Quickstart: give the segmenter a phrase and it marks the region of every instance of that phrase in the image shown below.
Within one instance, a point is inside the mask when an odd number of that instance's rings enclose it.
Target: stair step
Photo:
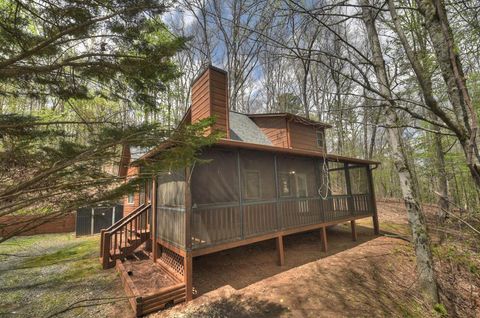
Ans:
[[[127,231],[131,233],[132,233],[137,236],[148,235],[150,234],[150,230],[146,229],[137,230],[135,229],[128,229]]]
[[[139,246],[143,241],[143,240],[139,238],[130,239],[129,237],[128,242],[130,245],[134,245],[139,243]]]

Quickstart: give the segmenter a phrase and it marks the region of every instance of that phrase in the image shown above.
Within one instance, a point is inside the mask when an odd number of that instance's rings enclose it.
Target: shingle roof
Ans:
[[[271,141],[268,138],[256,124],[246,115],[235,112],[229,111],[229,117],[230,139],[234,140],[257,144],[268,145],[272,145]]]
[[[134,161],[138,159],[147,153],[148,153],[150,149],[142,147],[132,146],[130,146],[130,154],[131,161]]]

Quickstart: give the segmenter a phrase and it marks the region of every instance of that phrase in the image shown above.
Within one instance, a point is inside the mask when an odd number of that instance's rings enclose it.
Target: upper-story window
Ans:
[[[128,194],[127,201],[128,204],[134,204],[134,193],[132,192]]]
[[[316,131],[316,135],[317,147],[320,148],[324,148],[325,146],[325,138],[324,131],[322,130],[318,130]]]

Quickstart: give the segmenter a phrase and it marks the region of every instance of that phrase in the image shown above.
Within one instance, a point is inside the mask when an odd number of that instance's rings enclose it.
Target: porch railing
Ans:
[[[277,200],[254,202],[217,204],[213,205],[206,205],[192,208],[191,228],[192,240],[192,249],[215,245],[220,243],[237,240],[274,232],[279,230],[310,225],[337,221],[359,216],[373,215],[373,210],[370,194],[356,194],[354,195],[331,196],[324,199],[319,197],[297,198],[281,198]]]

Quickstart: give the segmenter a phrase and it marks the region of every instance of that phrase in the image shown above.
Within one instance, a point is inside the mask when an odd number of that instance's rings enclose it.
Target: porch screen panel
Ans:
[[[217,148],[212,148],[207,150],[202,154],[201,159],[209,162],[197,163],[193,169],[191,181],[192,205],[192,247],[197,248],[205,246],[212,245],[237,239],[241,236],[241,221],[239,195],[239,181],[237,155],[236,151]]]
[[[317,179],[317,175],[315,167],[316,162],[313,158],[277,156],[278,178],[278,187],[280,200],[279,205],[282,227],[286,228],[316,223],[322,221],[322,213],[320,203],[320,197],[318,193]]]
[[[371,211],[370,205],[371,205],[370,199],[369,188],[369,183],[368,179],[367,166],[357,166],[353,167],[349,167],[349,172],[353,205],[354,209],[354,213],[357,215],[370,213]]]
[[[158,182],[157,197],[158,205],[172,207],[184,207],[185,199],[185,176],[184,171],[175,171],[171,172],[166,172],[161,174],[158,178]]]
[[[274,231],[277,227],[276,204],[275,200],[276,196],[275,181],[274,156],[269,153],[254,151],[240,151],[240,170],[243,222],[244,236],[252,236]]]
[[[318,176],[319,174],[318,181],[318,187],[317,192],[321,197],[321,198],[325,200],[328,197],[329,193],[329,179],[328,164],[326,161],[322,160],[318,160],[317,162]]]
[[[209,149],[202,154],[201,159],[209,162],[197,163],[193,169],[193,173],[191,181],[192,205],[238,203],[239,197],[238,184],[237,161],[236,152],[228,150],[218,149]]]
[[[329,188],[330,196],[328,199],[327,206],[325,210],[326,221],[331,221],[341,219],[350,216],[349,205],[346,176],[345,164],[342,162],[328,162],[329,170]]]
[[[346,175],[344,169],[340,170],[329,171],[330,191],[331,195],[347,195]]]
[[[163,240],[178,246],[183,247],[185,243],[185,226],[184,222],[185,218],[185,177],[183,169],[182,171],[165,172],[160,175],[157,180],[157,205],[156,209],[157,213],[157,237]]]

